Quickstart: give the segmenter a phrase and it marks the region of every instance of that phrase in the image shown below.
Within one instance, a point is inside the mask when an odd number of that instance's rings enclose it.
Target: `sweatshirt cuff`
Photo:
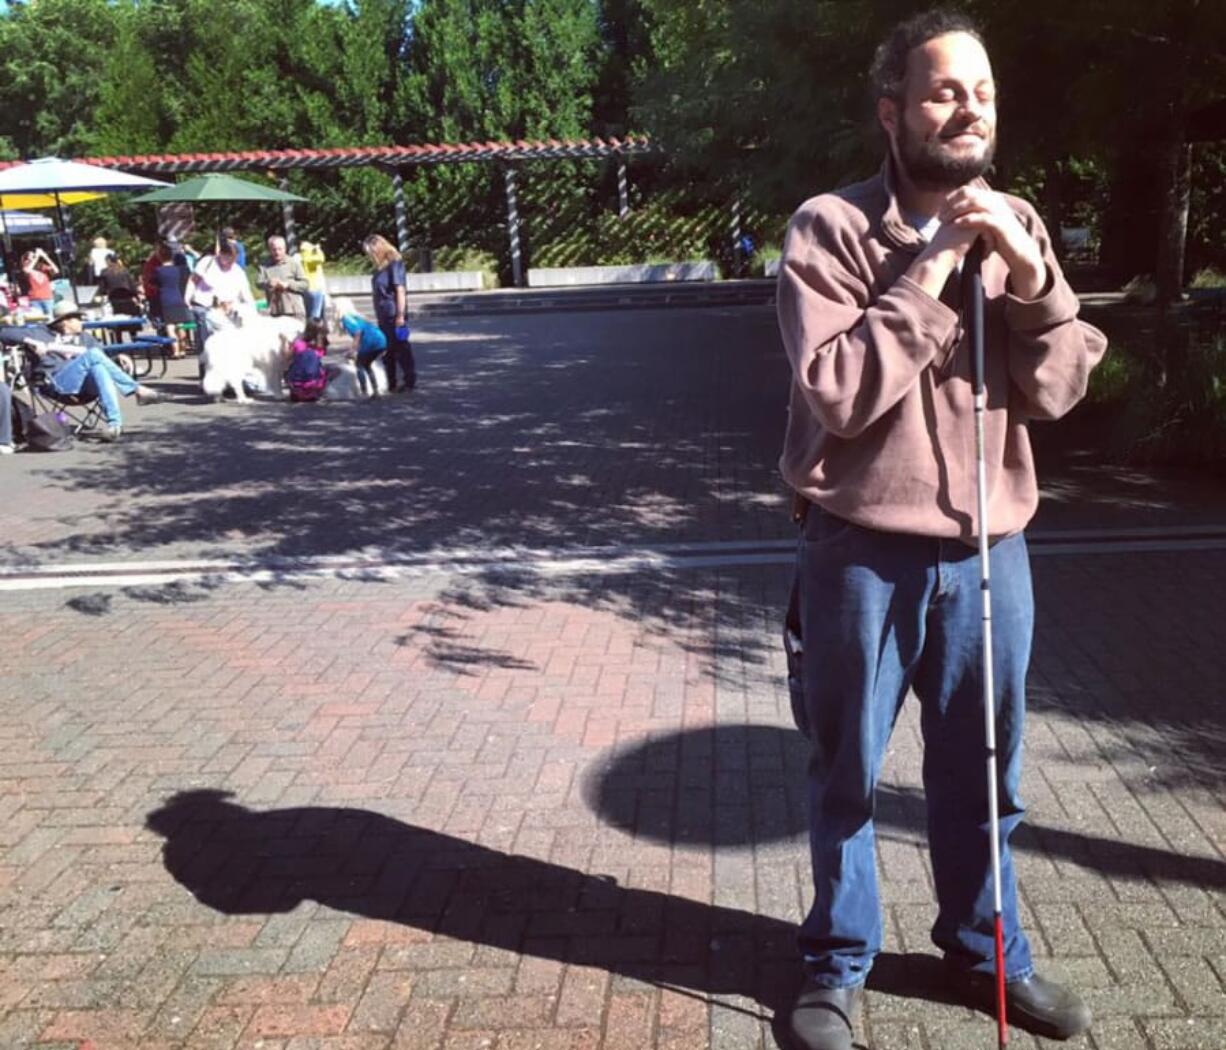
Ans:
[[[957,312],[925,291],[919,284],[904,274],[899,277],[887,294],[897,293],[903,300],[904,308],[916,321],[923,335],[935,348],[934,363],[939,369],[945,366],[957,343],[955,336],[959,317]]]
[[[1047,328],[1076,318],[1079,311],[1079,301],[1065,279],[1054,272],[1049,265],[1047,287],[1038,298],[1031,300],[1021,299],[1006,287],[1005,304],[1005,317],[1007,328],[1019,332]]]

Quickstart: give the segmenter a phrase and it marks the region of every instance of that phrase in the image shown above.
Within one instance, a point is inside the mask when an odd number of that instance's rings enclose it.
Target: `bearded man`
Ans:
[[[1073,993],[1037,975],[1020,921],[1009,839],[1024,814],[1019,792],[1025,680],[1031,651],[1034,607],[1024,529],[1038,505],[1027,421],[1056,419],[1076,404],[1107,344],[1101,332],[1078,320],[1078,301],[1061,273],[1044,226],[1028,202],[990,189],[983,177],[992,164],[996,131],[995,88],[990,61],[977,28],[962,15],[936,10],[903,22],[878,48],[871,71],[877,118],[889,147],[883,168],[873,179],[806,201],[790,222],[780,272],[777,315],[793,375],[781,472],[795,492],[802,529],[797,566],[801,692],[797,720],[812,742],[809,782],[813,904],[799,935],[807,978],[790,1019],[793,1038],[807,1050],[851,1050],[857,1000],[882,941],[873,823],[874,796],[888,740],[906,695],[913,691],[921,707],[929,843],[938,912],[931,937],[944,956],[954,992],[971,1004],[993,1009],[994,929],[981,661],[982,623],[970,352],[958,315],[961,264],[977,238],[984,244],[986,419],[1005,967],[1009,1021],[1046,1037],[1067,1038],[1089,1027],[1090,1012]]]

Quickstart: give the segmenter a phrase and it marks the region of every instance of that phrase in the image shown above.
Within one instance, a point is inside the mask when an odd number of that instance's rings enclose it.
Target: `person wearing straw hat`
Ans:
[[[1067,1038],[1089,1027],[1089,1011],[1074,993],[1038,975],[1021,925],[1009,839],[1023,815],[1020,785],[1022,732],[1034,610],[1024,528],[1037,507],[1037,485],[1027,430],[1028,420],[1058,418],[1076,404],[1107,344],[1101,333],[1078,319],[1078,301],[1059,269],[1049,236],[1031,205],[987,186],[996,133],[995,83],[977,27],[961,14],[935,10],[899,24],[877,50],[869,78],[887,155],[878,176],[805,202],[790,221],[781,264],[776,308],[793,376],[781,471],[794,492],[801,533],[788,635],[789,676],[797,722],[812,743],[808,783],[813,899],[799,937],[806,979],[788,1021],[793,1039],[803,1050],[850,1050],[859,997],[884,937],[875,865],[874,798],[892,728],[907,694],[914,691],[920,705],[930,852],[938,909],[932,933],[956,997],[991,1012],[995,1000],[996,924],[988,780],[980,758],[985,752],[983,629],[971,372],[958,311],[958,270],[976,239],[987,249],[981,272],[987,299],[986,470],[991,481],[989,514],[993,614],[994,720],[998,759],[1001,948],[1009,1021],[1048,1038]]]
[[[151,388],[140,384],[115,364],[94,338],[83,330],[83,319],[79,307],[62,300],[54,309],[51,321],[48,326],[56,339],[51,344],[28,338],[26,345],[38,357],[51,385],[58,393],[68,396],[96,396],[101,404],[106,425],[100,434],[104,441],[117,441],[121,435],[123,422],[119,396],[135,396],[138,404],[148,404],[163,400],[162,395]]]

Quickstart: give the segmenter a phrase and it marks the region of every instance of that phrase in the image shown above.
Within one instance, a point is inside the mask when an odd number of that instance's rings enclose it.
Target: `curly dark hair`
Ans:
[[[911,51],[937,37],[952,33],[966,33],[983,44],[984,40],[979,26],[969,15],[956,9],[938,8],[918,14],[898,24],[877,47],[869,72],[869,83],[873,102],[881,98],[888,98],[898,101],[902,100],[907,69],[907,60]]]

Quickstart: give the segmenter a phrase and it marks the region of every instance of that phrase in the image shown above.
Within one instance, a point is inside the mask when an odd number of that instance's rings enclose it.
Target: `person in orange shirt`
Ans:
[[[32,306],[40,310],[47,318],[51,317],[54,301],[52,281],[60,272],[58,267],[41,247],[24,253],[21,258],[21,285]]]

